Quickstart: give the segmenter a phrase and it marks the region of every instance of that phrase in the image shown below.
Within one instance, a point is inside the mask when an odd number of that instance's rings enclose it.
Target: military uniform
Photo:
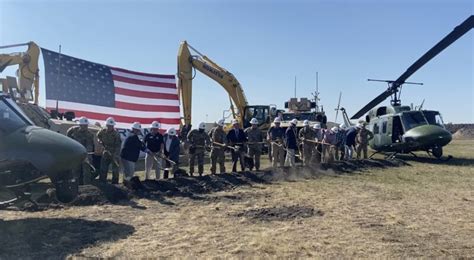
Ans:
[[[285,158],[284,156],[283,139],[285,132],[283,128],[279,127],[271,126],[267,133],[267,137],[271,142],[272,161],[272,165],[275,169],[278,165],[283,166],[284,166],[284,162]]]
[[[86,131],[79,126],[75,126],[70,128],[67,132],[67,136],[82,144],[86,149],[88,153],[94,152],[94,135],[87,129]],[[91,183],[91,172],[89,155],[83,162],[81,166],[77,170],[77,176],[80,176],[79,182],[85,185]]]
[[[318,164],[322,162],[323,145],[322,144],[324,137],[324,129],[315,129],[314,132],[315,136],[314,141],[315,139],[318,143],[314,146],[312,157],[312,161],[314,164]]]
[[[361,155],[362,150],[364,154],[364,159],[367,159],[367,149],[368,143],[374,136],[372,132],[365,128],[361,128],[358,132],[356,136],[356,145],[357,159],[360,159]]]
[[[97,138],[104,147],[104,150],[102,155],[100,176],[99,178],[101,182],[106,182],[107,178],[107,174],[109,169],[109,165],[112,164],[112,183],[117,185],[119,177],[119,157],[121,146],[122,141],[121,140],[120,135],[115,129],[112,131],[108,131],[107,129],[103,129],[97,133]]]
[[[192,129],[187,135],[187,139],[190,144],[189,153],[190,157],[189,158],[189,172],[192,176],[194,172],[194,167],[196,158],[197,158],[198,168],[198,172],[201,177],[204,170],[204,163],[205,145],[210,143],[210,138],[208,134],[204,131],[200,131],[196,129]]]
[[[248,140],[248,156],[250,157],[249,164],[249,169],[252,170],[254,166],[257,171],[259,170],[260,166],[260,159],[262,152],[262,144],[263,138],[262,133],[260,129],[256,128],[249,127],[244,131],[247,136]]]
[[[336,160],[344,160],[345,156],[345,135],[346,131],[340,128],[336,135],[336,140],[337,150],[335,156]]]
[[[216,174],[216,164],[219,163],[220,171],[220,173],[225,173],[225,152],[224,154],[225,147],[217,144],[223,144],[223,145],[227,143],[227,140],[226,135],[222,127],[213,127],[209,133],[212,143],[212,147],[210,156],[211,164],[211,168],[210,170],[212,174]]]
[[[315,137],[315,131],[311,128],[309,126],[305,126],[299,131],[298,136],[301,141],[302,139],[303,145],[303,157],[304,165],[308,166],[310,163],[312,156],[312,154],[315,144],[309,141],[314,141]]]

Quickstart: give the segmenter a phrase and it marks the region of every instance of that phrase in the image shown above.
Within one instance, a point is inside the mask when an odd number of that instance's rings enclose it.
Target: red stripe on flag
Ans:
[[[88,118],[88,119],[95,120],[105,121],[108,117],[112,116],[117,122],[139,122],[142,124],[150,124],[154,121],[158,121],[162,124],[180,124],[180,119],[178,118],[139,118],[122,116],[105,114],[98,113],[92,112],[75,110],[67,109],[59,109],[61,113],[68,111],[74,112],[76,117],[84,116]]]
[[[112,75],[113,80],[140,85],[147,86],[157,87],[168,88],[172,88],[176,89],[176,84],[172,83],[170,83],[156,82],[143,80],[133,79],[125,77],[113,75],[113,77]]]
[[[179,98],[177,94],[158,93],[141,91],[126,89],[115,86],[115,93],[118,94],[129,96],[139,97],[146,98],[161,99],[178,100]]]
[[[153,74],[140,72],[132,71],[120,68],[110,67],[113,70],[119,71],[121,72],[133,74],[143,76],[151,77],[162,78],[171,79],[175,79],[175,75],[171,75],[157,74]]]
[[[124,109],[137,111],[141,111],[162,112],[180,112],[180,107],[178,106],[173,106],[153,105],[145,105],[128,103],[124,102],[116,101],[115,103],[115,107],[120,109]]]

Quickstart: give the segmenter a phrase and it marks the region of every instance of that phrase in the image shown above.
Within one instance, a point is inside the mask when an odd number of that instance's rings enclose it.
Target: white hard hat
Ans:
[[[166,133],[171,136],[175,136],[176,134],[176,129],[174,128],[171,128],[167,129]]]
[[[340,124],[339,128],[344,130],[348,128],[347,127],[343,122],[342,124]]]
[[[159,129],[160,127],[160,123],[157,121],[153,121],[150,126],[151,129]]]
[[[232,122],[233,126],[235,124],[238,124],[238,120],[237,119],[233,119]]]
[[[362,128],[362,124],[360,123],[359,122],[356,126],[356,128]]]
[[[259,123],[257,119],[256,118],[252,118],[250,121],[251,124],[258,124]]]
[[[331,131],[335,133],[337,133],[339,131],[338,127],[335,126],[331,128]]]
[[[308,120],[304,120],[303,123],[304,126],[309,126],[309,121]]]
[[[215,123],[219,126],[224,126],[225,121],[223,120],[225,119],[221,119],[219,120]]]
[[[292,123],[290,124],[297,125],[297,121],[298,123],[297,119],[293,119],[289,122]]]
[[[205,129],[206,127],[206,123],[202,122],[199,124],[199,129]]]
[[[313,127],[315,129],[321,129],[321,125],[319,123],[315,123]]]
[[[116,123],[113,117],[108,117],[106,120],[106,126],[115,126],[116,124]]]
[[[86,117],[82,117],[76,122],[80,125],[88,125],[89,123],[89,121]]]
[[[131,127],[132,129],[141,130],[141,124],[138,122],[134,122]]]
[[[274,123],[281,123],[281,119],[278,117],[277,116],[274,120]]]

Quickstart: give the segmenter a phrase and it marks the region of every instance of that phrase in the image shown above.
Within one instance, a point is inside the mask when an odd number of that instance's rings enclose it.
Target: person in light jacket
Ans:
[[[164,173],[164,179],[170,178],[169,177],[169,168],[172,167],[172,173],[174,173],[178,168],[179,163],[180,143],[179,139],[177,135],[176,136],[177,132],[175,128],[169,128],[163,137],[164,149],[164,154],[168,160],[164,160],[166,161]],[[172,160],[175,164],[170,163]]]

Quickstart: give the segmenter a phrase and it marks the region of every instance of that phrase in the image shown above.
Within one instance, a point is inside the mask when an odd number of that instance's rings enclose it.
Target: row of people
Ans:
[[[168,178],[170,170],[174,172],[179,162],[180,142],[177,136],[177,131],[173,128],[169,128],[163,136],[159,132],[160,126],[159,122],[153,122],[150,127],[151,131],[141,141],[140,137],[142,129],[141,124],[137,122],[132,124],[130,133],[122,143],[119,132],[115,129],[116,121],[111,117],[107,118],[106,123],[106,127],[102,129],[95,136],[89,129],[89,120],[85,117],[81,117],[78,121],[78,126],[72,127],[67,131],[67,136],[81,143],[86,149],[89,155],[77,171],[80,178],[80,183],[84,184],[88,184],[99,175],[99,181],[106,182],[110,167],[112,171],[112,184],[118,184],[119,178],[119,169],[123,172],[124,180],[127,181],[133,177],[135,172],[135,165],[138,160],[141,151],[146,153],[145,159],[146,177],[150,178],[152,168],[156,161],[156,178],[160,178],[160,170],[164,163],[164,178]],[[91,170],[92,154],[99,158],[94,165],[95,171],[93,176]],[[102,151],[97,155],[97,150]]]
[[[218,163],[221,174],[225,172],[225,151],[230,149],[232,158],[232,172],[236,172],[238,163],[243,172],[246,168],[260,170],[260,160],[264,139],[270,143],[271,158],[273,167],[284,166],[295,166],[295,156],[299,156],[305,165],[343,159],[351,159],[354,147],[357,152],[358,159],[363,151],[367,159],[367,143],[374,136],[365,127],[364,123],[348,129],[343,125],[329,129],[323,129],[316,123],[312,128],[306,119],[303,123],[304,127],[298,132],[296,127],[297,119],[290,120],[290,126],[285,129],[280,126],[281,122],[279,118],[275,118],[272,127],[267,131],[265,139],[258,125],[258,120],[254,118],[250,122],[252,126],[246,129],[241,129],[238,121],[234,119],[232,129],[225,133],[224,128],[224,120],[219,120],[209,133],[205,133],[205,123],[201,123],[198,128],[190,131],[186,137],[186,141],[189,145],[189,173],[193,176],[195,164],[197,160],[199,176],[204,173],[204,155],[207,147],[210,147],[211,174],[216,174]],[[106,120],[106,127],[102,129],[95,136],[88,130],[89,120],[83,116],[78,122],[79,126],[69,129],[67,135],[85,146],[89,154],[93,154],[94,148],[100,147],[100,154],[96,153],[95,164],[100,182],[105,182],[110,166],[112,170],[112,183],[118,183],[120,168],[126,181],[133,177],[140,152],[145,152],[145,173],[146,179],[152,179],[152,170],[155,169],[155,178],[160,179],[161,170],[164,170],[163,178],[168,178],[170,169],[175,171],[179,163],[180,141],[174,128],[169,128],[163,136],[159,133],[160,126],[159,122],[153,122],[150,127],[150,132],[142,139],[138,138],[142,129],[140,123],[136,122],[131,126],[131,132],[122,145],[120,135],[115,128],[115,121],[111,117]],[[98,176],[91,176],[88,158],[81,167],[82,180],[86,185],[93,178]]]

